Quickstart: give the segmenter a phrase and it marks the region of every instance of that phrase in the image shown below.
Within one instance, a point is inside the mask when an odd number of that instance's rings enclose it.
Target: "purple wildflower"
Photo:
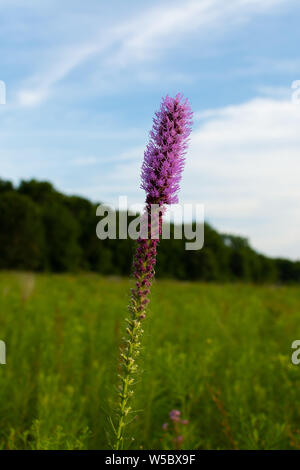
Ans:
[[[150,288],[155,272],[157,248],[162,226],[162,217],[165,205],[179,202],[177,194],[183,169],[188,140],[191,131],[192,117],[192,111],[187,99],[183,100],[182,95],[178,94],[173,98],[166,96],[162,101],[161,108],[155,115],[153,127],[150,133],[150,141],[144,154],[144,161],[142,167],[142,182],[141,187],[146,193],[146,206],[142,224],[147,223],[147,233],[150,239],[141,237],[137,240],[138,245],[133,265],[136,282],[136,287],[132,292],[132,298],[134,305],[138,305],[139,311],[144,313],[144,307],[148,302],[149,289],[142,289],[141,286]],[[156,213],[153,212],[153,205],[157,206]],[[153,237],[153,228],[156,234]]]
[[[177,444],[181,444],[183,442],[184,438],[182,435],[177,436],[175,439],[174,437],[174,442],[179,443]]]
[[[119,413],[119,418],[116,430],[116,439],[115,450],[120,449],[123,445],[123,435],[126,418],[130,411],[128,404],[129,398],[132,394],[131,386],[135,382],[132,377],[136,370],[135,358],[139,354],[140,344],[139,339],[142,333],[141,323],[146,315],[146,308],[149,301],[150,288],[155,274],[157,247],[162,228],[162,218],[166,205],[178,202],[179,183],[183,169],[188,140],[191,131],[192,117],[191,107],[187,100],[183,100],[182,94],[178,94],[173,98],[166,96],[162,101],[160,109],[155,115],[153,127],[150,133],[150,140],[145,152],[141,175],[142,182],[140,187],[146,191],[146,205],[141,224],[143,233],[137,241],[137,247],[133,263],[133,274],[136,280],[134,289],[132,289],[129,309],[131,316],[127,321],[128,325],[127,331],[128,337],[124,351],[121,355],[123,366],[123,374],[121,378]],[[173,410],[179,414],[170,419],[179,419],[180,412]],[[153,214],[153,205],[156,206]]]
[[[176,448],[179,449],[181,444],[183,443],[184,437],[185,436],[180,435],[178,437],[177,435],[174,439],[174,443],[176,444]]]
[[[171,420],[174,421],[179,421],[179,420],[181,413],[179,410],[172,410],[169,414]]]
[[[188,138],[191,132],[192,116],[191,107],[187,100],[182,101],[182,95],[178,94],[173,98],[165,97],[162,101],[160,110],[155,115],[153,127],[150,133],[150,141],[145,151],[142,169],[142,181],[141,188],[145,190],[146,194],[146,203],[162,205],[167,204],[178,203],[177,193],[179,189],[179,184],[184,165],[184,156],[187,148]]]
[[[169,412],[170,423],[164,423],[162,427],[164,431],[168,429],[168,433],[163,434],[162,440],[167,441],[167,445],[172,444],[170,445],[176,444],[176,449],[180,449],[182,444],[184,440],[184,436],[185,432],[184,427],[190,422],[186,419],[181,419],[181,413],[178,409],[174,409]]]

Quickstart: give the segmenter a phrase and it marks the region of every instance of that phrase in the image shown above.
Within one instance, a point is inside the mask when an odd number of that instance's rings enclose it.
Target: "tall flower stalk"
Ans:
[[[166,205],[178,202],[179,185],[184,165],[186,151],[192,123],[192,113],[190,105],[187,99],[184,100],[181,94],[177,94],[174,98],[167,96],[163,98],[160,109],[155,115],[148,145],[144,154],[141,177],[142,181],[141,187],[146,193],[146,203],[141,225],[146,224],[146,232],[138,238],[136,251],[133,263],[133,269],[135,280],[135,286],[131,291],[129,307],[129,318],[125,319],[127,323],[125,344],[121,353],[122,371],[120,375],[120,382],[117,425],[115,429],[116,438],[114,448],[118,450],[124,448],[124,431],[131,412],[130,400],[133,394],[133,389],[137,368],[136,360],[141,348],[142,323],[146,316],[146,308],[149,302],[150,290],[155,272],[157,249],[162,228],[162,218]]]

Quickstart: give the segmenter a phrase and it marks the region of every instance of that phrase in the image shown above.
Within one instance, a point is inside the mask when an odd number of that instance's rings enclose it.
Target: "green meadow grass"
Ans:
[[[189,422],[177,431],[184,436],[182,449],[277,449],[300,448],[300,366],[291,365],[291,343],[300,337],[300,287],[285,287],[241,285],[221,285],[160,281],[155,283],[145,328],[141,361],[143,370],[136,386],[134,406],[138,413],[132,413],[132,422],[128,429],[128,447],[135,449],[171,449],[176,447],[173,440],[175,434],[170,423],[167,433],[161,429],[172,409],[178,409]],[[116,398],[118,364],[118,348],[122,338],[131,281],[90,275],[39,275],[12,273],[0,273],[0,339],[7,343],[7,365],[0,365],[0,449],[108,449],[111,435],[109,416],[113,412]]]

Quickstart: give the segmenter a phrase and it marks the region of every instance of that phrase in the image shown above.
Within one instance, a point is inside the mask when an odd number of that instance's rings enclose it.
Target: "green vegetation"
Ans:
[[[127,444],[132,448],[175,448],[173,430],[167,416],[172,409],[178,409],[189,423],[181,426],[180,433],[185,437],[181,448],[196,449],[279,449],[300,448],[300,413],[299,409],[300,367],[291,364],[291,342],[300,337],[300,288],[233,284],[220,285],[188,282],[158,281],[154,285],[149,316],[146,320],[142,359],[143,374],[136,388],[135,409],[140,410],[129,427],[135,440]],[[7,365],[0,365],[0,449],[62,449],[85,448],[101,449],[109,447],[106,431],[111,432],[108,418],[115,405],[119,346],[123,332],[130,281],[116,278],[103,278],[95,274],[78,275],[4,273],[0,273],[0,338],[7,344]],[[169,422],[169,431],[161,429],[164,422]]]
[[[128,276],[131,272],[132,257],[135,243],[133,240],[99,240],[96,236],[96,227],[100,219],[96,214],[97,205],[81,197],[64,195],[55,190],[51,184],[46,182],[24,181],[16,188],[9,182],[0,180],[0,269],[18,269],[40,271],[63,272],[91,271],[106,275]],[[159,249],[157,272],[158,277],[185,280],[220,281],[243,281],[259,283],[291,283],[300,282],[300,263],[282,259],[271,259],[255,252],[244,238],[219,233],[206,223],[204,249],[197,251],[185,251],[185,240],[163,240]],[[129,216],[128,223],[133,219]]]

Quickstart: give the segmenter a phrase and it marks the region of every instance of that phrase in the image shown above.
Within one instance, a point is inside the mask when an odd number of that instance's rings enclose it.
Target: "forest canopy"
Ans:
[[[106,275],[128,276],[131,272],[131,262],[136,241],[129,239],[123,240],[99,240],[96,235],[96,226],[100,219],[96,215],[97,204],[78,196],[67,196],[56,190],[50,182],[23,181],[16,187],[9,181],[0,180],[0,269],[62,272],[91,271]],[[208,224],[205,224],[205,236],[204,247],[198,251],[185,251],[185,240],[162,240],[159,247],[157,276],[185,280],[222,281],[243,281],[259,283],[283,283],[300,282],[300,262],[295,262],[285,259],[272,259],[253,250],[246,239],[228,234],[220,234]],[[171,233],[175,229],[171,224]],[[128,223],[132,219],[128,215]]]

